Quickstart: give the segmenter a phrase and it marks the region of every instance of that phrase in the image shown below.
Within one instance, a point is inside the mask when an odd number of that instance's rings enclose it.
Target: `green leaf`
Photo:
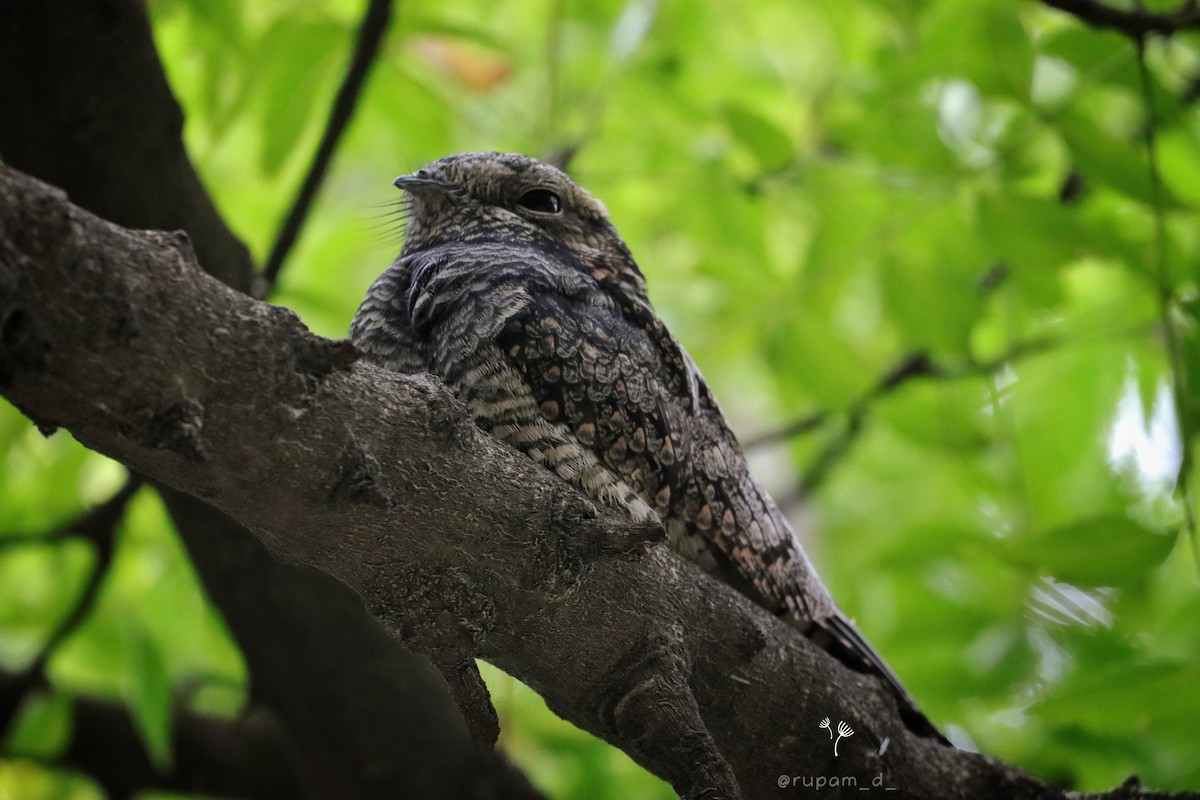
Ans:
[[[941,0],[924,19],[927,26],[926,39],[920,52],[920,60],[924,68],[945,78],[956,77],[966,78],[984,94],[1005,95],[1021,101],[1027,100],[1032,85],[1033,53],[1029,33],[1025,30],[1016,6],[1009,2],[970,0]]]
[[[1052,34],[1041,41],[1040,48],[1043,53],[1057,57],[1075,70],[1077,83],[1076,96],[1081,99],[1091,99],[1102,90],[1107,94],[1135,98],[1140,106],[1143,102],[1144,90],[1134,44],[1128,37],[1112,31],[1092,29],[1080,26],[1070,26]],[[1164,85],[1153,68],[1154,54],[1150,55],[1149,83],[1157,120],[1161,130],[1176,124],[1188,106],[1180,100],[1180,92]]]
[[[881,282],[888,311],[906,337],[906,349],[927,349],[964,353],[968,347],[970,330],[982,314],[983,297],[977,288],[979,278],[988,263],[979,250],[979,240],[959,204],[946,202],[929,205],[918,201],[905,211],[909,218],[897,221],[904,228],[896,235],[882,269]]]
[[[1200,152],[1198,152],[1196,137],[1194,131],[1177,128],[1160,133],[1157,142],[1159,165],[1163,181],[1168,189],[1193,208],[1200,207]]]
[[[1068,26],[1044,38],[1040,43],[1040,52],[1058,57],[1074,68],[1082,89],[1098,84],[1107,84],[1120,87],[1133,92],[1140,91],[1141,82],[1138,72],[1134,46],[1125,36],[1112,31],[1091,29],[1080,26]]]
[[[260,66],[262,89],[264,98],[260,108],[264,133],[260,167],[270,177],[278,172],[314,119],[327,111],[330,99],[326,91],[332,86],[334,55],[346,50],[348,33],[329,21],[314,21],[285,17],[265,35],[262,44],[268,56]]]
[[[1157,200],[1142,142],[1137,140],[1123,141],[1106,132],[1078,113],[1067,113],[1058,121],[1058,128],[1069,148],[1079,170],[1086,178],[1096,181],[1130,198],[1151,206],[1158,202],[1168,209],[1177,209],[1184,206],[1166,184],[1161,187],[1161,195]]]
[[[817,219],[800,284],[803,296],[830,303],[835,302],[844,290],[846,282],[861,278],[861,268],[874,262],[879,256],[881,229],[892,212],[874,174],[860,164],[822,160],[805,171],[803,186],[806,195],[813,198]]]
[[[126,682],[122,688],[125,701],[130,707],[137,728],[155,765],[162,770],[170,769],[172,761],[171,742],[172,720],[172,686],[165,662],[155,643],[135,619],[131,619],[122,627]]]
[[[779,380],[798,395],[800,389],[817,398],[820,408],[843,409],[868,389],[874,379],[872,366],[863,363],[862,357],[841,337],[831,333],[830,324],[818,315],[814,314],[783,321],[766,332],[765,348],[769,363],[779,376]]]
[[[1138,581],[1163,562],[1174,546],[1177,535],[1161,533],[1127,517],[1116,515],[1105,515],[1064,524],[1041,534],[1013,540],[1010,553],[1016,561],[1065,581],[1082,586],[1117,586]]]
[[[2,750],[5,754],[40,759],[51,759],[60,754],[68,741],[72,727],[71,702],[68,696],[58,693],[37,692],[27,696],[17,713],[16,720],[3,744]]]
[[[610,46],[614,62],[620,63],[630,58],[639,48],[645,40],[656,18],[660,4],[659,0],[629,0],[613,27]]]
[[[762,172],[773,172],[788,164],[793,158],[794,149],[790,137],[774,123],[763,115],[749,107],[739,104],[728,104],[724,109],[724,118],[735,138],[749,149],[754,155]]]
[[[0,593],[0,662],[11,667],[25,664],[39,652],[53,632],[71,610],[95,561],[93,550],[87,542],[79,540],[41,542],[17,547],[0,549],[0,585],[7,589]]]
[[[1030,710],[1034,716],[1051,722],[1106,731],[1153,732],[1157,726],[1194,725],[1194,702],[1195,688],[1200,682],[1200,664],[1192,663],[1177,664],[1167,663],[1142,664],[1125,662],[1110,667],[1098,666],[1081,672],[1057,689],[1048,693]]]
[[[99,786],[87,777],[32,760],[14,759],[2,759],[0,763],[0,796],[8,800],[105,800],[108,796]]]
[[[893,427],[898,433],[919,444],[965,454],[979,451],[989,443],[986,421],[980,410],[986,406],[986,392],[979,382],[962,380],[955,382],[914,382],[879,407],[879,417]]]

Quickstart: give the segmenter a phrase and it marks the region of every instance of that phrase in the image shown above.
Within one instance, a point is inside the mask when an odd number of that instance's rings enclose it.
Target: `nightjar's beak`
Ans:
[[[404,191],[418,193],[429,190],[439,191],[443,192],[455,188],[453,184],[421,176],[419,172],[400,176],[393,181],[393,185]]]

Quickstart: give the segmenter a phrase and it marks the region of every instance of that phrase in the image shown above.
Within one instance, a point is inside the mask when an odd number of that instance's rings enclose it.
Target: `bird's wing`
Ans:
[[[643,504],[664,518],[671,501],[670,487],[678,484],[680,436],[669,425],[671,396],[660,379],[661,366],[650,343],[625,323],[613,305],[595,291],[570,294],[555,292],[534,292],[523,311],[510,317],[494,341],[504,364],[514,371],[522,388],[533,399],[540,422],[561,432],[567,441],[566,447],[579,450],[595,461],[598,469],[632,490]],[[597,490],[604,487],[581,480],[584,491],[604,503],[629,510],[625,500]],[[634,518],[647,515],[639,509]],[[518,434],[518,448],[524,435]]]
[[[812,619],[832,615],[835,608],[782,515],[750,474],[739,447],[697,369],[646,304],[597,290],[575,294],[535,293],[523,312],[510,318],[495,340],[508,364],[516,368],[545,421],[565,427],[579,444],[591,451],[606,468],[634,490],[658,514],[678,550],[710,569],[730,565],[766,607]]]
[[[405,259],[399,259],[371,285],[351,324],[350,337],[362,352],[366,360],[393,371],[405,373],[428,371],[428,357],[424,345],[411,326],[406,294],[410,279],[411,264]]]

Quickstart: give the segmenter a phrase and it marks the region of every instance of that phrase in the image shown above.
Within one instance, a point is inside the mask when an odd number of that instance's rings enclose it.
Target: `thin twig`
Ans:
[[[88,540],[96,548],[96,562],[88,581],[71,611],[61,622],[48,639],[37,657],[27,671],[41,670],[55,650],[81,623],[91,608],[112,559],[117,526],[123,517],[127,506],[142,484],[140,476],[130,476],[122,487],[106,502],[88,511],[67,526],[66,534]]]
[[[890,392],[911,378],[936,374],[941,370],[932,364],[924,352],[915,352],[906,355],[888,369],[868,392],[851,403],[846,412],[849,417],[861,416],[860,411],[865,413],[866,407],[877,398]],[[822,427],[831,419],[832,415],[828,410],[818,410],[791,422],[776,430],[751,439],[743,447],[747,450],[775,444]],[[853,421],[849,427],[854,427]]]
[[[38,654],[15,681],[18,690],[12,693],[11,707],[0,707],[0,730],[5,730],[15,710],[24,694],[43,683],[46,664],[57,648],[78,628],[92,608],[112,560],[117,526],[123,516],[128,503],[142,485],[142,477],[131,475],[120,489],[106,502],[89,510],[65,525],[41,538],[43,542],[61,541],[66,538],[79,537],[91,542],[96,552],[96,561],[88,580],[72,608],[47,639]]]
[[[808,497],[823,483],[836,465],[849,450],[862,431],[869,409],[865,405],[849,413],[845,428],[825,444],[804,470],[800,477],[797,493],[801,499]]]
[[[982,361],[973,360],[965,366],[954,369],[942,369],[942,377],[949,379],[991,375],[1012,362],[1048,351],[1060,344],[1059,339],[1052,337],[1038,337],[1014,343],[1005,351],[996,357]]]
[[[1200,538],[1197,529],[1191,480],[1193,464],[1189,444],[1192,438],[1188,400],[1185,387],[1187,365],[1180,340],[1171,317],[1175,296],[1170,280],[1168,247],[1164,203],[1164,188],[1157,160],[1157,111],[1154,105],[1149,71],[1145,58],[1145,40],[1140,37],[1135,40],[1139,75],[1146,112],[1144,143],[1148,164],[1155,232],[1155,267],[1159,320],[1171,370],[1172,397],[1180,442],[1181,457],[1175,487],[1184,508],[1185,526],[1191,541],[1197,570],[1200,574]]]
[[[862,432],[867,417],[875,402],[911,380],[920,377],[936,378],[944,376],[945,371],[931,360],[925,352],[917,351],[903,357],[885,373],[872,389],[853,403],[847,411],[847,424],[838,434],[828,441],[802,473],[798,490],[801,497],[809,496],[824,480]]]
[[[764,433],[747,440],[743,446],[743,450],[750,450],[779,443],[820,428],[828,421],[830,414],[826,411],[816,411],[794,420],[775,430]]]
[[[1017,359],[1047,350],[1056,344],[1056,339],[1039,338],[1018,343],[1000,355],[984,361],[971,360],[962,365],[949,366],[931,361],[925,353],[917,351],[904,356],[885,372],[881,378],[864,394],[852,402],[843,412],[849,417],[864,417],[869,405],[915,378],[947,380],[988,375]],[[776,429],[747,440],[743,447],[747,451],[780,443],[822,427],[835,417],[834,413],[826,409],[811,412]]]
[[[1015,344],[997,357],[983,361],[971,360],[962,365],[949,366],[933,362],[925,352],[917,351],[903,357],[884,373],[874,386],[850,404],[840,416],[825,409],[813,412],[790,423],[777,430],[751,440],[745,446],[747,450],[779,443],[798,435],[818,429],[835,418],[845,418],[845,426],[827,441],[802,473],[798,491],[800,497],[807,497],[822,483],[864,430],[866,421],[875,403],[914,379],[952,380],[990,375],[1017,359],[1044,351],[1055,345],[1056,339],[1038,338]]]
[[[1041,0],[1045,5],[1068,13],[1092,27],[1117,30],[1135,39],[1141,39],[1150,33],[1168,36],[1185,29],[1200,28],[1200,5],[1194,0],[1186,0],[1174,11],[1159,13],[1148,12],[1140,8],[1128,9],[1117,8],[1095,0]]]
[[[255,292],[255,296],[264,297],[269,295],[276,285],[284,262],[302,230],[316,195],[324,179],[338,143],[356,107],[368,72],[376,58],[392,13],[392,0],[370,0],[359,29],[357,41],[350,65],[334,100],[326,127],[303,184],[278,233]]]

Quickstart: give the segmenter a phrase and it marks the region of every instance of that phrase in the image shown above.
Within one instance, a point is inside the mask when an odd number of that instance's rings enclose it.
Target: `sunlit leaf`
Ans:
[[[1028,97],[1032,82],[1033,56],[1029,33],[1024,29],[1017,7],[1007,2],[975,2],[971,0],[943,0],[935,5],[926,18],[928,30],[924,62],[943,71],[945,77],[964,77],[984,92],[1007,95],[1023,100]],[[972,46],[962,46],[968,40]]]
[[[21,669],[44,648],[48,639],[74,607],[94,564],[93,552],[87,542],[69,540],[25,545],[0,549],[0,585],[7,589],[0,593],[0,663],[12,669]]]

